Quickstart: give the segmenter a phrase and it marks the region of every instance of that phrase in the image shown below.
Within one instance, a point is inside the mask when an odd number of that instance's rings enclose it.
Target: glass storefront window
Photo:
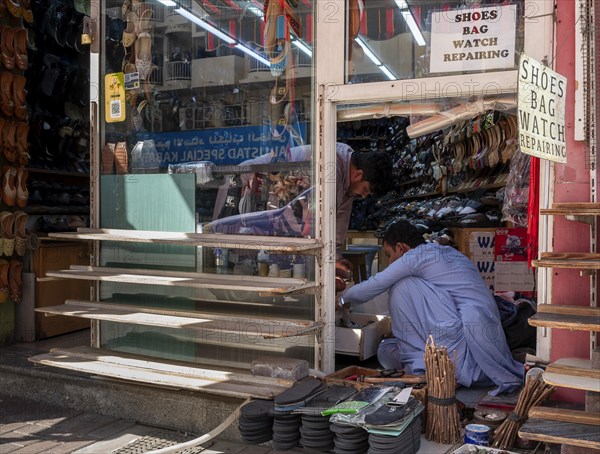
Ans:
[[[453,0],[432,2],[427,0],[386,0],[371,2],[359,0],[347,0],[347,11],[346,82],[353,84],[380,81],[414,79],[449,75],[512,70],[516,68],[519,54],[523,49],[524,27],[523,11],[524,5],[523,0],[500,1],[496,0],[486,1]]]
[[[311,1],[151,0],[107,0],[103,10],[106,38],[100,60],[101,109],[100,210],[98,227],[108,229],[235,234],[314,238],[314,168],[310,125],[313,101],[313,5]],[[201,362],[209,350],[227,364],[249,363],[259,350],[289,351],[313,364],[314,335],[264,341],[270,333],[243,332],[217,351],[215,338],[202,331],[139,326],[102,322],[100,344],[113,349]],[[264,296],[254,293],[102,282],[99,296],[106,302],[195,312],[229,314],[233,317],[264,316],[276,319],[315,320],[315,296],[282,297]],[[264,275],[260,269],[260,244],[254,249],[229,247],[198,247],[102,241],[100,245],[100,266],[109,267],[254,276]],[[306,278],[314,278],[314,256],[269,254],[270,276],[291,277],[293,266],[302,264]],[[250,343],[244,335],[260,339]]]

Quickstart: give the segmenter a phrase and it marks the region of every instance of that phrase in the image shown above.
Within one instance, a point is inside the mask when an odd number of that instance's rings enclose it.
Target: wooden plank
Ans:
[[[170,244],[184,246],[200,246],[226,248],[277,251],[289,253],[310,253],[314,254],[320,251],[323,244],[318,240],[307,238],[237,235],[152,231],[136,230],[79,228],[77,232],[62,232],[50,233],[49,236],[62,239],[81,240],[90,240]]]
[[[528,321],[529,325],[537,327],[544,327],[564,329],[590,331],[600,331],[600,320],[596,317],[592,317],[577,315],[542,313],[538,313],[529,318]]]
[[[600,380],[600,369],[593,369],[591,361],[589,360],[577,358],[562,358],[546,366],[546,372],[555,373],[563,375],[567,375],[592,378]]]
[[[117,356],[113,353],[108,359],[114,360],[109,362],[103,359],[93,359],[91,355],[57,352],[51,351],[50,353],[33,356],[28,359],[32,362],[100,376],[171,388],[199,391],[215,395],[242,398],[252,397],[270,399],[290,387],[281,385],[284,380],[265,382],[266,377],[228,375],[214,371],[205,371],[204,377],[201,373],[202,369],[196,369],[196,375],[184,375],[165,370],[170,365],[154,361],[132,361],[122,357],[121,362],[117,361]],[[158,369],[154,366],[163,366]]]
[[[576,315],[587,316],[592,317],[596,317],[600,318],[600,307],[564,305],[538,304],[537,309],[537,313],[551,313],[555,314]]]
[[[600,432],[597,426],[557,421],[552,421],[544,419],[529,418],[519,431],[518,434],[523,439],[575,446],[584,447],[594,449],[600,449]]]
[[[554,386],[570,388],[596,392],[600,392],[600,379],[596,378],[593,378],[555,373],[546,371],[543,376],[546,383]]]
[[[214,369],[192,365],[188,362],[173,360],[165,360],[153,357],[84,346],[65,348],[52,348],[49,353],[61,354],[84,359],[100,361],[107,364],[121,365],[140,368],[146,368],[166,374],[215,381],[236,381],[246,382],[251,381],[256,384],[271,386],[281,386],[287,388],[291,387],[295,381],[291,380],[251,375],[242,369],[222,367]]]
[[[535,406],[530,409],[528,414],[529,418],[544,419],[555,421],[560,421],[564,422],[600,426],[600,415],[584,411],[566,409],[562,408],[556,408]]]
[[[547,215],[589,215],[596,216],[600,215],[600,203],[588,202],[576,202],[574,203],[554,203],[551,208],[540,209],[540,214]]]
[[[532,265],[535,267],[552,267],[559,268],[582,269],[600,269],[600,253],[560,253],[542,252],[540,255],[540,259],[532,261]]]
[[[159,285],[192,288],[222,289],[261,292],[267,292],[275,294],[287,294],[303,290],[311,290],[316,288],[315,283],[302,279],[216,274],[133,269],[75,266],[71,266],[70,270],[49,271],[45,273],[48,277],[128,283],[151,285]]]
[[[237,333],[246,333],[251,332],[254,337],[270,338],[291,337],[305,334],[319,329],[321,325],[311,322],[240,317],[232,317],[181,311],[172,311],[123,305],[117,305],[98,302],[91,302],[72,300],[67,300],[66,304],[36,309],[36,312],[42,312],[48,315],[63,315],[96,320],[102,320],[120,323],[125,323],[172,328],[204,330],[212,332]]]

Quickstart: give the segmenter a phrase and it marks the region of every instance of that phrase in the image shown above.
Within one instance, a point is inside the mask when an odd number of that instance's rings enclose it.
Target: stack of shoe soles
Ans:
[[[416,454],[420,448],[420,441],[422,426],[421,417],[417,415],[400,435],[396,436],[383,435],[371,433],[368,440],[369,446],[367,454]]]
[[[334,439],[335,435],[330,429],[329,416],[323,416],[321,412],[349,398],[357,392],[353,387],[334,385],[328,387],[321,393],[309,400],[305,406],[293,411],[296,414],[301,414],[302,425],[300,431],[300,444],[305,448],[321,451],[330,451],[334,449]]]
[[[417,399],[411,398],[405,405],[389,404],[383,405],[375,411],[365,416],[365,423],[371,428],[376,428],[380,432],[389,431],[391,435],[370,433],[369,438],[369,454],[412,454],[417,452],[420,447],[421,421],[420,413],[423,411],[424,407]]]
[[[334,442],[334,453],[339,454],[362,454],[366,453],[369,447],[369,433],[364,429],[360,427],[343,425],[336,423],[332,423],[330,426],[331,431],[335,433]]]
[[[309,377],[297,382],[293,387],[284,391],[274,398],[274,409],[273,438],[272,445],[275,450],[287,450],[292,449],[298,445],[300,441],[301,414],[294,414],[293,411],[306,405],[309,400],[324,391],[324,386],[320,380]]]
[[[264,400],[253,400],[241,408],[238,426],[241,437],[244,442],[252,444],[257,444],[267,442],[271,440],[273,436],[273,402]]]

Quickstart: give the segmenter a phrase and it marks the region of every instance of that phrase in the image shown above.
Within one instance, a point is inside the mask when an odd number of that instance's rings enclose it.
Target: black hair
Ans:
[[[394,247],[398,243],[404,243],[413,248],[425,243],[426,242],[423,236],[423,232],[416,227],[409,221],[406,219],[399,219],[392,222],[388,225],[384,234],[383,235],[383,241]]]
[[[392,171],[393,163],[390,155],[384,152],[378,151],[372,151],[368,152],[356,152],[352,153],[351,162],[357,170],[363,170],[363,180],[369,182],[371,186],[371,192],[378,196],[384,195],[392,189]]]

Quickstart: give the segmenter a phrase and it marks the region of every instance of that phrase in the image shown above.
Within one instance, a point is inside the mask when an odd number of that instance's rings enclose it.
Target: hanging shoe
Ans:
[[[5,204],[10,207],[14,206],[16,201],[17,192],[16,187],[16,176],[17,172],[15,168],[6,164],[3,169],[2,190],[2,199]]]
[[[21,166],[28,166],[30,158],[29,152],[29,144],[28,140],[29,130],[29,123],[25,122],[19,122],[16,128],[16,140],[17,160]]]
[[[28,65],[27,38],[27,30],[24,28],[17,28],[14,32],[14,42],[13,46],[14,52],[14,58],[15,64],[17,68],[22,70],[26,70]]]
[[[26,102],[26,93],[25,91],[26,79],[23,75],[13,74],[12,95],[14,106],[14,114],[16,118],[24,122],[28,121],[28,114]]]
[[[28,188],[27,187],[28,171],[22,167],[18,167],[17,172],[17,182],[16,189],[17,187],[16,205],[21,208],[24,208],[27,204],[29,196]]]
[[[14,214],[14,232],[15,250],[16,254],[20,256],[24,256],[27,248],[27,238],[26,227],[28,219],[28,214],[22,211],[16,211]]]
[[[2,240],[2,253],[4,256],[11,257],[14,252],[15,241],[14,236],[14,214],[11,212],[5,211],[0,214],[0,228]]]
[[[13,121],[6,121],[2,129],[2,140],[3,144],[2,151],[7,160],[12,163],[16,162],[17,157],[16,134],[17,127],[17,123]]]
[[[6,25],[2,25],[4,26],[0,26],[0,40],[1,56],[2,62],[5,68],[9,70],[14,69],[15,65],[15,50],[14,45],[15,29]]]
[[[13,73],[6,71],[2,71],[0,74],[0,109],[6,116],[11,117],[14,113],[14,102],[12,98],[12,93]]]

